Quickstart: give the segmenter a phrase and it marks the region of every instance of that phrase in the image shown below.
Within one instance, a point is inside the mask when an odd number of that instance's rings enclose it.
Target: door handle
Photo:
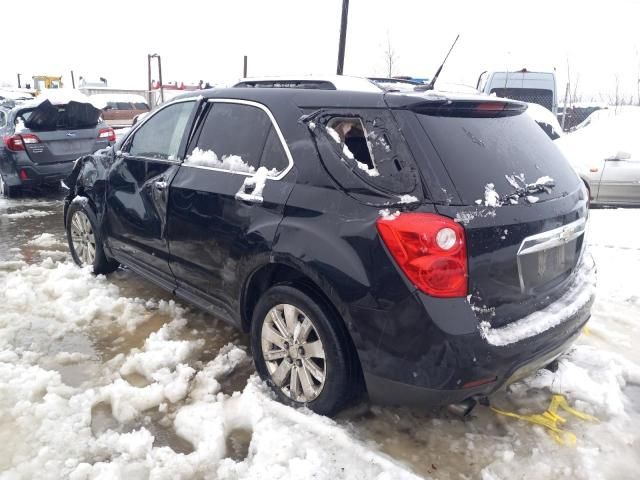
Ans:
[[[168,187],[168,183],[165,181],[156,181],[155,183],[154,181],[154,186],[156,189],[161,191],[166,189]]]

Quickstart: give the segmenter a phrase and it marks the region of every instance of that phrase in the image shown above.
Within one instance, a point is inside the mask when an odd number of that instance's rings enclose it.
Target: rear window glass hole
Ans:
[[[375,170],[376,168],[368,136],[361,118],[349,117],[334,117],[329,120],[326,125],[328,134],[342,149],[341,154],[351,160],[354,160],[360,164],[359,167],[369,170]]]

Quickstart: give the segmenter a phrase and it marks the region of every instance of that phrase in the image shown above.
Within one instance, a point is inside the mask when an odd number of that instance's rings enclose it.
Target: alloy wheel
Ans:
[[[276,386],[289,398],[297,402],[305,403],[314,400],[320,394],[325,383],[327,371],[323,345],[317,330],[312,321],[301,309],[289,304],[280,304],[273,307],[267,314],[263,323],[261,337],[262,354],[269,373]]]
[[[96,243],[95,236],[90,221],[85,213],[81,211],[75,211],[71,219],[71,225],[70,229],[72,242],[76,255],[83,265],[93,265],[96,254]]]

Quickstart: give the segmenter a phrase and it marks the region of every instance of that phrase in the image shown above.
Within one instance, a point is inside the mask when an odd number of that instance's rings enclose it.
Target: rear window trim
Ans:
[[[207,103],[211,104],[220,103],[234,104],[250,106],[258,108],[264,112],[268,117],[282,145],[288,162],[287,167],[280,172],[275,176],[267,174],[267,178],[271,180],[280,180],[288,174],[293,167],[294,163],[291,153],[277,121],[271,111],[264,105],[258,102],[238,99],[216,98],[214,99],[208,99]],[[247,172],[234,171],[220,168],[198,165],[191,165],[182,161],[182,166],[192,168],[216,171],[249,177],[253,177],[256,172],[251,173]]]

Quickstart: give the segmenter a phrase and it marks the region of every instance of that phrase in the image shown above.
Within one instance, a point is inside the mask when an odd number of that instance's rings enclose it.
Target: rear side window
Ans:
[[[378,191],[395,194],[405,194],[414,192],[418,183],[418,174],[410,153],[393,117],[388,110],[378,109],[365,109],[331,113],[320,116],[317,121],[307,123],[314,134],[329,149],[321,148],[321,156],[325,165],[336,179],[346,188],[352,189],[365,187],[352,182],[357,179]],[[346,176],[341,171],[347,173],[352,177]]]
[[[284,149],[270,118],[265,111],[255,106],[235,103],[213,102],[200,129],[196,142],[191,148],[186,162],[210,167],[236,171],[252,172],[264,166],[274,174],[285,169],[288,163]]]
[[[154,115],[135,132],[129,144],[129,153],[133,156],[137,156],[156,159],[173,160],[177,159],[180,145],[190,116],[193,109],[194,102],[181,102],[166,107]]]
[[[537,124],[525,113],[510,116],[488,117],[431,115],[418,113],[417,116],[426,134],[423,141],[432,143],[441,159],[463,202],[470,205],[484,201],[486,188],[493,189],[503,198],[513,193],[516,189],[525,187],[544,177],[552,177],[555,187],[535,194],[541,200],[557,197],[572,191],[576,188],[577,177],[563,155]]]

